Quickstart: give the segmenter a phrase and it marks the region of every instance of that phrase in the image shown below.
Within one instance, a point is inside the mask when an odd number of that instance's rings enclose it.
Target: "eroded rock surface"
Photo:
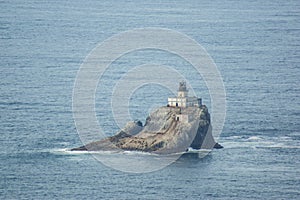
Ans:
[[[203,105],[200,107],[190,107],[186,108],[170,107],[161,107],[149,115],[144,126],[143,127],[141,122],[130,122],[120,131],[115,135],[102,140],[93,142],[80,147],[71,149],[72,151],[85,150],[92,151],[125,150],[129,150],[160,153],[173,153],[186,151],[190,147],[197,149],[204,148],[202,149],[222,148],[222,146],[215,142],[211,132],[210,116],[207,107]],[[180,116],[185,117],[183,121]]]

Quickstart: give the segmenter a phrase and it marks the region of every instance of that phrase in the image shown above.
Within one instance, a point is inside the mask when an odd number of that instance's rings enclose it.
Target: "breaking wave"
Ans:
[[[232,136],[220,138],[220,142],[224,147],[225,148],[288,148],[286,149],[300,148],[299,140],[295,140],[291,137],[287,136],[276,137],[256,135],[254,136]]]

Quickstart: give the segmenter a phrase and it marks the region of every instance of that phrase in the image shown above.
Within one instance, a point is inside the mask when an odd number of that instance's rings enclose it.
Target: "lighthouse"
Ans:
[[[202,105],[202,100],[201,98],[193,97],[189,97],[188,94],[188,90],[185,81],[181,81],[179,84],[179,87],[177,97],[169,97],[168,100],[168,106],[172,107],[176,107],[185,108],[194,106],[197,107],[201,107]]]

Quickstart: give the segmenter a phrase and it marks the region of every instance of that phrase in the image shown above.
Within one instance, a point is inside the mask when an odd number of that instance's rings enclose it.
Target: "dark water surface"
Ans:
[[[300,64],[300,5],[299,1],[173,1],[91,1],[7,1],[0,1],[0,195],[0,199],[199,199],[296,199],[300,198]],[[78,146],[82,144],[76,131],[72,115],[72,91],[77,72],[82,62],[87,55],[98,43],[119,32],[142,27],[157,27],[173,29],[188,35],[204,46],[216,63],[222,75],[227,95],[227,115],[223,131],[218,141],[226,148],[219,150],[215,150],[203,159],[185,156],[165,169],[151,173],[141,174],[132,174],[117,171],[101,164],[90,155],[61,153],[63,149]],[[107,71],[107,76],[96,95],[97,103],[96,109],[99,122],[110,135],[117,129],[111,117],[109,95],[114,83],[128,70],[128,63],[132,66],[150,61],[178,66],[187,64],[163,53],[148,51],[141,57],[136,54],[128,55],[113,64],[120,67],[121,72]],[[148,85],[134,94],[131,106],[132,115],[143,121],[153,102],[157,105],[164,105],[169,91],[154,85]],[[203,84],[195,87],[197,95],[203,97],[204,102],[210,106],[209,94]],[[192,83],[196,79],[191,72],[182,66],[181,72],[189,77]]]

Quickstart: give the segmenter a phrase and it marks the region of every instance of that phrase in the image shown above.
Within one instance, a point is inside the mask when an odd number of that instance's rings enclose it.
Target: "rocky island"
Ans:
[[[220,144],[216,143],[212,135],[212,127],[210,121],[210,115],[206,106],[202,104],[201,98],[193,97],[188,97],[188,92],[185,81],[179,83],[178,97],[168,98],[168,105],[157,109],[148,116],[144,126],[141,121],[128,122],[124,128],[115,135],[102,140],[92,142],[83,146],[71,149],[73,151],[104,151],[119,150],[136,151],[151,152],[161,154],[186,152],[189,147],[195,149],[202,149],[223,148]]]

